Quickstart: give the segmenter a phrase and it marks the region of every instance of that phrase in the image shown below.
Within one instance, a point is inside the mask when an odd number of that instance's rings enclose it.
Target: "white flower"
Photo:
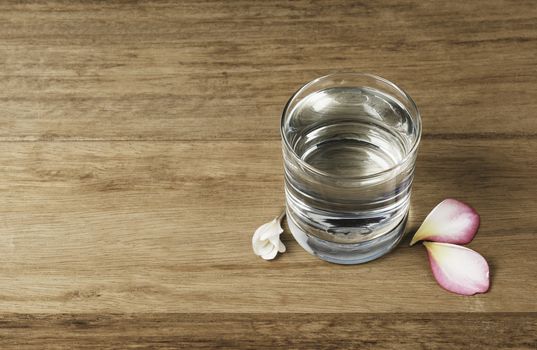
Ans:
[[[283,253],[286,249],[284,245],[280,240],[280,236],[283,231],[281,225],[281,221],[285,214],[285,209],[278,217],[267,223],[259,227],[255,232],[252,238],[252,246],[255,254],[266,260],[270,260],[274,259],[278,252]]]

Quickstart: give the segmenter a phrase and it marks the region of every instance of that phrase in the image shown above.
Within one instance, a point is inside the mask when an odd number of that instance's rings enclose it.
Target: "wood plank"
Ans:
[[[422,112],[425,136],[452,135],[537,136],[537,122],[533,114],[537,108],[535,62],[537,8],[532,1],[455,1],[442,4],[419,1],[385,1],[379,3],[340,1],[312,3],[304,0],[291,2],[208,1],[112,3],[77,1],[20,2],[5,1],[0,4],[0,55],[2,62],[0,77],[0,140],[278,140],[279,116],[287,98],[303,83],[317,76],[336,71],[363,71],[376,73],[398,83],[414,97]]]
[[[139,348],[192,349],[272,349],[276,348],[295,349],[498,349],[534,349],[537,345],[537,313],[504,313],[482,314],[453,313],[437,314],[401,314],[397,313],[379,314],[171,314],[79,315],[24,315],[18,314],[0,316],[0,346],[4,349],[84,349],[88,348],[111,349]]]
[[[473,204],[483,217],[480,232],[470,246],[487,257],[492,269],[492,289],[488,294],[471,297],[456,296],[440,289],[431,276],[423,247],[403,245],[384,258],[361,266],[341,266],[325,263],[307,254],[285,233],[288,253],[269,263],[253,256],[250,245],[251,234],[256,227],[277,215],[283,202],[283,184],[280,144],[275,141],[233,142],[4,142],[0,154],[0,211],[2,215],[0,242],[0,309],[4,312],[35,313],[140,312],[338,312],[536,312],[537,281],[535,200],[537,161],[534,156],[537,140],[448,140],[423,140],[418,163],[410,224],[411,231],[435,204],[447,197],[459,198]]]

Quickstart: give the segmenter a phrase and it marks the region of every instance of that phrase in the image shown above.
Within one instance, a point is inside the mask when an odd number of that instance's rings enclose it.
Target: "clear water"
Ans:
[[[299,132],[294,135],[293,149],[306,162],[319,170],[338,176],[360,176],[374,174],[392,167],[402,160],[411,147],[413,139],[406,130],[411,129],[411,118],[395,100],[374,90],[359,88],[333,88],[309,95],[293,110],[290,119],[306,124],[310,121],[314,121],[312,126],[305,128],[296,128]]]
[[[409,153],[416,138],[416,128],[410,115],[398,101],[376,90],[365,88],[331,88],[311,94],[298,103],[290,113],[283,130],[294,151],[301,160],[333,179],[333,183],[317,182],[286,165],[286,192],[291,229],[303,235],[302,240],[308,240],[308,248],[315,250],[313,244],[354,244],[375,240],[387,240],[381,236],[390,234],[399,239],[403,229],[409,203],[413,166],[394,169]],[[328,260],[345,263],[336,257]],[[386,249],[391,249],[394,243],[390,241]]]

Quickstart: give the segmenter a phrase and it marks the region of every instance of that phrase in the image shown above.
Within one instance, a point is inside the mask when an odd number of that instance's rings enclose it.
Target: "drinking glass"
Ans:
[[[408,214],[416,155],[421,134],[421,122],[419,112],[414,102],[402,89],[385,79],[370,74],[348,73],[340,73],[320,77],[306,84],[293,95],[285,106],[281,120],[281,130],[285,177],[286,210],[290,229],[297,242],[308,252],[328,261],[343,264],[355,264],[370,261],[387,253],[398,244],[403,235]]]

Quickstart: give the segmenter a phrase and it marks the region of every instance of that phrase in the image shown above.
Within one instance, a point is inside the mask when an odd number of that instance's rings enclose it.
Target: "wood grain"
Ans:
[[[0,2],[0,56],[3,62],[0,77],[0,106],[3,113],[0,123],[0,140],[203,140],[207,139],[248,140],[278,140],[278,116],[291,93],[310,79],[335,71],[360,71],[376,73],[400,84],[416,100],[423,116],[425,134],[512,134],[536,137],[537,129],[533,112],[537,109],[535,58],[537,47],[537,8],[532,1],[461,1],[439,2],[405,1],[360,2],[350,1],[267,1],[261,2],[239,1],[137,1],[132,3],[71,1],[29,2]]]
[[[180,1],[4,1],[0,6],[0,349],[126,348],[453,349],[535,349],[537,345],[537,215],[537,159],[537,73],[537,7],[533,1],[504,0],[431,2],[415,1]],[[283,238],[289,251],[269,264],[251,254],[250,237],[255,228],[277,214],[283,205],[283,174],[278,126],[282,106],[299,86],[315,77],[337,71],[361,71],[379,74],[399,84],[414,98],[421,110],[424,132],[418,162],[408,231],[413,232],[433,206],[446,197],[460,198],[474,205],[483,218],[479,234],[469,246],[485,255],[491,266],[492,289],[487,294],[464,298],[442,291],[431,276],[423,247],[408,247],[408,238],[391,255],[361,266],[334,266],[306,254],[285,231]]]
[[[537,160],[533,156],[537,140],[424,140],[419,155],[410,229],[414,228],[438,201],[449,196],[463,199],[475,205],[483,218],[480,233],[470,246],[486,256],[492,267],[492,288],[490,293],[469,298],[454,296],[437,287],[431,276],[423,248],[403,245],[385,258],[360,266],[338,266],[323,262],[307,254],[285,233],[289,253],[269,264],[252,255],[249,238],[256,227],[278,213],[283,202],[282,162],[279,142],[63,142],[5,143],[0,157],[2,185],[0,211],[4,214],[0,248],[0,310],[14,312],[269,312],[475,312],[536,311],[537,276],[535,228],[535,201]]]
[[[189,349],[193,348],[208,349],[328,349],[518,349],[534,348],[537,344],[537,320],[535,314],[494,313],[489,315],[452,313],[440,314],[402,314],[398,313],[378,314],[233,314],[168,314],[155,314],[97,315],[91,314],[61,315],[11,315],[0,317],[0,345],[29,349],[111,349],[140,348]]]

